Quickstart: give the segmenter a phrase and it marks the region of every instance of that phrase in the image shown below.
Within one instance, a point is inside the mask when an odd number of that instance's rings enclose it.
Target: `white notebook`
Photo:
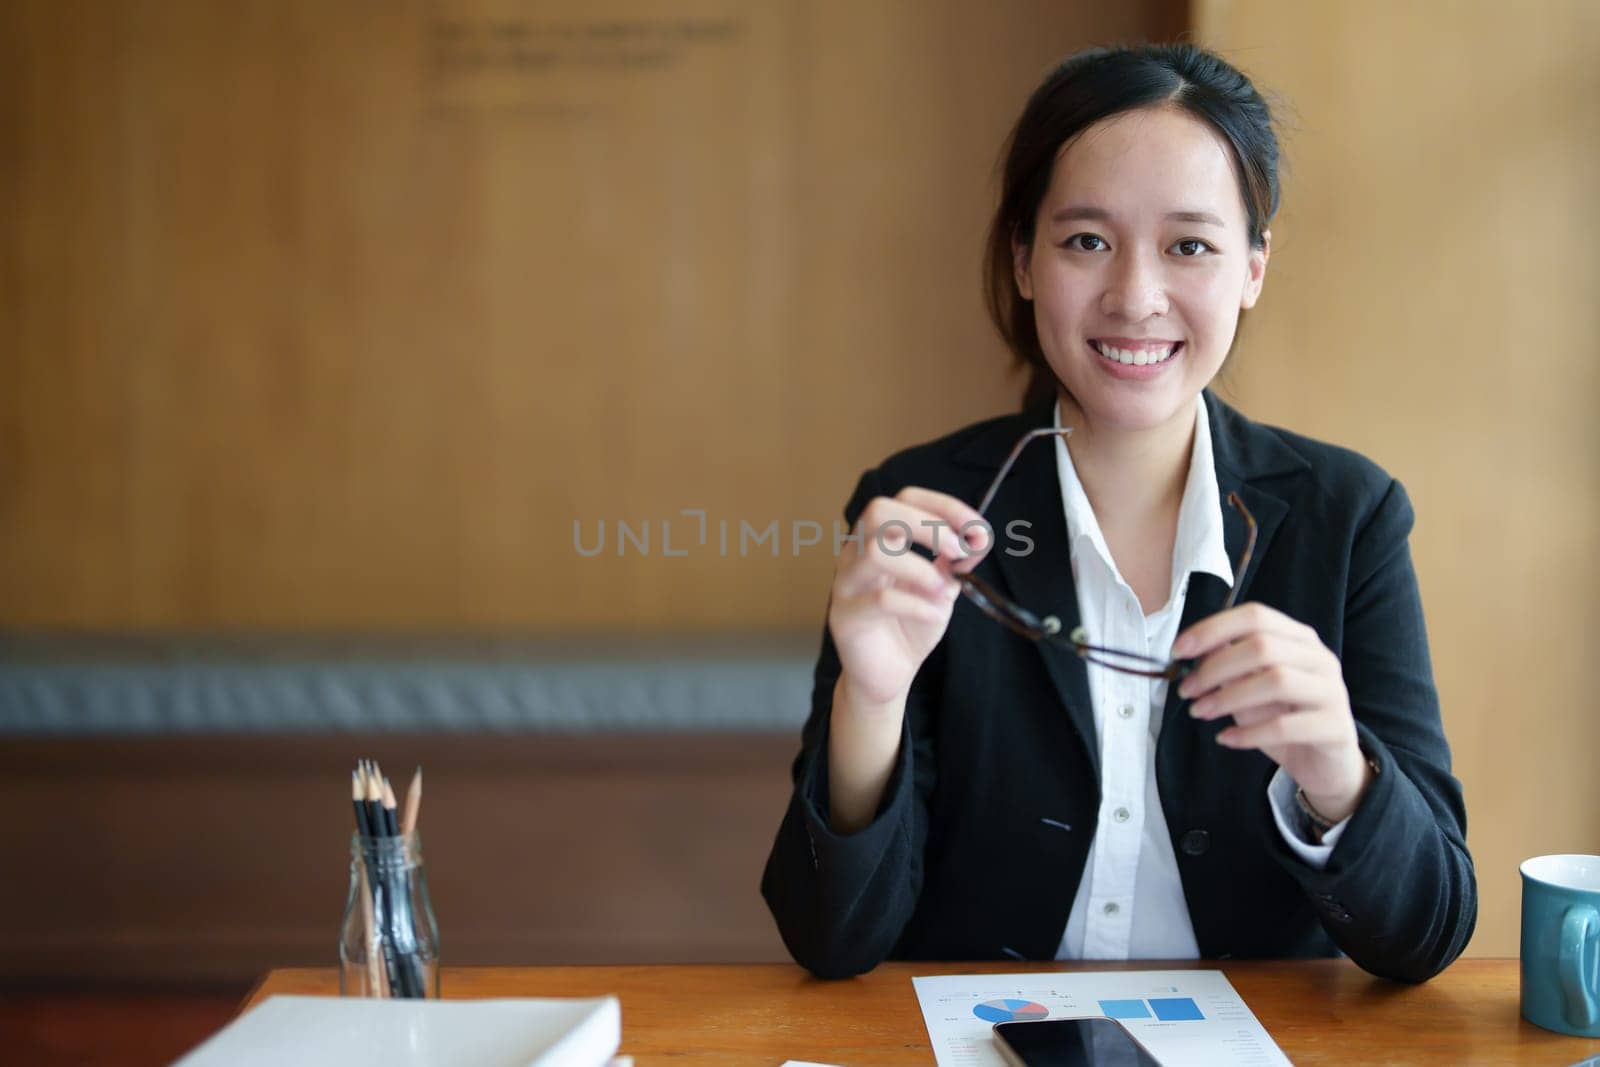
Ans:
[[[291,1063],[307,1067],[351,1067],[368,1064],[390,1067],[439,1067],[469,1063],[486,1067],[605,1067],[620,1046],[620,1006],[617,998],[559,999],[429,1000],[272,996],[178,1061],[178,1067],[275,1067]]]

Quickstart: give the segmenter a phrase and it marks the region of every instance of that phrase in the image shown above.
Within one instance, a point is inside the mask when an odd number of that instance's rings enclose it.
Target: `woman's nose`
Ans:
[[[1128,321],[1140,321],[1149,317],[1167,314],[1168,304],[1164,282],[1159,266],[1150,262],[1147,256],[1136,252],[1126,252],[1118,256],[1111,269],[1101,300],[1101,312],[1109,317],[1116,317]]]

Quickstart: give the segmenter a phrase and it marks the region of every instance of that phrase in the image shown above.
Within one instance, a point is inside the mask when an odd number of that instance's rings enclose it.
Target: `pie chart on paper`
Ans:
[[[1019,999],[1001,999],[980,1003],[974,1007],[973,1012],[979,1018],[987,1022],[994,1023],[1020,1021],[1037,1021],[1046,1018],[1049,1013],[1047,1008],[1037,1003]]]

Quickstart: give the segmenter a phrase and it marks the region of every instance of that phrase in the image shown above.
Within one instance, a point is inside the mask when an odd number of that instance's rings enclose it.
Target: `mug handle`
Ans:
[[[1600,999],[1589,986],[1583,965],[1588,953],[1584,950],[1600,933],[1600,914],[1593,906],[1578,904],[1570,907],[1565,911],[1559,942],[1558,971],[1566,1002],[1566,1019],[1573,1026],[1587,1030],[1600,1022]]]

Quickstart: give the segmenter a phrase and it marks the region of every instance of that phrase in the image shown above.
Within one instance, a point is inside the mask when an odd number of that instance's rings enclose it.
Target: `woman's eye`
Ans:
[[[1065,246],[1073,250],[1084,251],[1098,251],[1105,246],[1104,240],[1096,235],[1088,233],[1081,233],[1068,239]]]
[[[1205,251],[1210,251],[1211,247],[1205,241],[1198,239],[1182,239],[1173,246],[1181,257],[1190,258],[1197,256]]]

